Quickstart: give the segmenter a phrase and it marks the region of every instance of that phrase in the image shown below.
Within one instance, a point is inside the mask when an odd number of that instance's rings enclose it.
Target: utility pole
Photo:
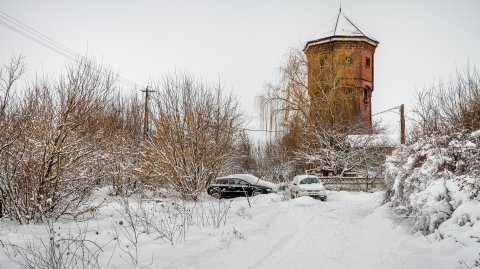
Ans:
[[[404,104],[399,105],[401,106],[397,106],[380,112],[372,115],[373,116],[375,116],[386,112],[390,112],[393,110],[399,109],[400,119],[400,142],[401,144],[405,144],[405,121],[404,108]]]
[[[400,107],[400,140],[401,144],[405,144],[405,122],[404,109],[404,105],[403,103]]]
[[[148,85],[145,90],[142,90],[142,92],[145,92],[145,96],[144,113],[144,127],[143,132],[144,138],[145,140],[148,134],[149,128],[148,124],[149,122],[148,116],[149,118],[149,111],[148,107],[149,95],[150,92],[156,92],[152,90],[149,90]]]

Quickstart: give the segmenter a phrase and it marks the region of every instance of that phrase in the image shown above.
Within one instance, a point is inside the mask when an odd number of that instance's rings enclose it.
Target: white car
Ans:
[[[296,198],[302,196],[309,196],[325,201],[327,198],[326,190],[324,186],[318,177],[313,175],[299,175],[294,177],[293,181],[291,182],[290,189],[291,199]]]

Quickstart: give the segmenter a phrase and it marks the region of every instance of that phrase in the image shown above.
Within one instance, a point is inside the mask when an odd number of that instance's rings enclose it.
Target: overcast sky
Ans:
[[[224,0],[184,1],[107,0],[58,1],[46,0],[0,0],[0,10],[30,26],[78,53],[95,57],[122,76],[143,86],[151,79],[157,79],[174,70],[187,71],[206,80],[215,82],[220,78],[227,90],[232,90],[240,98],[243,108],[252,119],[249,128],[258,128],[258,109],[255,104],[255,97],[261,93],[265,82],[274,79],[278,73],[278,67],[289,47],[302,47],[306,41],[321,37],[329,20],[338,13],[340,1],[313,1],[255,0],[229,1]],[[375,90],[372,97],[373,113],[405,103],[407,113],[411,110],[415,91],[440,79],[448,81],[457,68],[464,69],[469,62],[471,66],[480,64],[480,1],[473,0],[443,1],[397,1],[345,0],[341,2],[343,12],[363,29],[380,42],[375,54]],[[57,74],[72,61],[0,25],[0,62],[5,63],[15,54],[21,53],[25,56],[31,76],[37,71]],[[394,133],[397,129],[398,115],[388,113],[381,116]]]

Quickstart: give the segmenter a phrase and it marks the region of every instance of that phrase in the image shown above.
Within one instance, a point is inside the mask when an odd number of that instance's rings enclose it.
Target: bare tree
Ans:
[[[234,142],[234,146],[232,154],[228,158],[225,168],[225,172],[228,174],[245,173],[251,173],[256,169],[257,165],[257,161],[254,155],[254,147],[251,140],[246,132],[243,130],[238,133]]]
[[[10,63],[6,65],[2,68],[0,68],[0,127],[5,128],[7,116],[7,113],[12,111],[9,111],[12,97],[13,93],[14,84],[21,78],[25,71],[25,66],[23,62],[24,57],[20,55],[11,59]]]
[[[16,57],[13,57],[8,65],[6,65],[0,69],[0,156],[4,156],[4,152],[15,143],[21,133],[21,123],[11,116],[15,111],[16,107],[13,101],[13,92],[15,83],[21,78],[25,71],[25,66],[23,63],[23,56]],[[1,167],[0,170],[4,170],[0,174],[0,218],[3,217],[3,213],[6,196],[3,178],[5,175],[4,167]]]
[[[315,74],[308,71],[307,59],[304,53],[297,49],[291,49],[287,55],[285,63],[280,68],[280,82],[267,84],[265,91],[259,98],[264,120],[268,122],[271,129],[280,127],[288,128],[292,121],[301,121],[305,126],[322,125],[342,125],[357,118],[355,110],[358,93],[354,85],[355,72],[352,61],[353,50],[346,49],[336,50],[331,53],[326,53],[322,59],[321,73]]]
[[[280,184],[291,180],[295,173],[295,167],[294,163],[290,158],[291,153],[286,151],[284,137],[276,136],[276,137],[263,143],[259,143],[256,145],[251,147],[249,160],[252,164],[248,170],[241,170],[236,172],[245,173],[251,173],[263,179]]]
[[[266,121],[267,125],[270,129],[276,129],[288,122],[293,118],[300,118],[303,122],[307,122],[310,116],[310,100],[308,92],[307,75],[307,62],[304,53],[297,49],[291,49],[288,53],[285,62],[279,67],[280,75],[280,79],[277,83],[269,82],[266,86],[264,92],[258,98],[259,103],[264,121]]]
[[[19,108],[9,116],[16,122],[16,130],[22,131],[13,144],[1,153],[0,164],[3,168],[0,177],[2,193],[5,210],[9,217],[23,223],[42,220],[46,217],[57,217],[67,214],[75,215],[82,210],[89,197],[91,191],[100,176],[96,171],[96,162],[101,156],[99,146],[102,141],[97,122],[114,86],[113,78],[96,67],[89,61],[80,61],[56,82],[52,83],[44,80],[37,80],[26,90],[18,103]]]
[[[173,188],[185,197],[190,196],[196,197],[200,191],[204,190],[208,182],[220,173],[233,149],[234,140],[238,132],[240,117],[237,100],[231,95],[223,95],[221,85],[210,85],[194,80],[191,76],[184,74],[180,75],[176,74],[165,78],[161,84],[155,86],[153,112],[153,132],[144,143],[143,162],[143,176],[149,183],[150,187],[156,189],[161,186]]]
[[[102,134],[105,138],[102,147],[102,157],[98,162],[99,173],[105,174],[105,180],[102,184],[112,185],[112,195],[129,195],[141,189],[141,185],[136,174],[140,164],[140,145],[143,141],[142,128],[143,111],[141,102],[137,94],[133,94],[122,98],[119,93],[104,109],[104,115],[99,121],[102,130]]]
[[[416,123],[414,136],[448,133],[461,130],[473,131],[480,128],[480,73],[475,69],[466,68],[465,73],[457,72],[456,77],[453,81],[446,83],[441,82],[417,93],[417,103],[414,108],[413,112],[415,113]]]

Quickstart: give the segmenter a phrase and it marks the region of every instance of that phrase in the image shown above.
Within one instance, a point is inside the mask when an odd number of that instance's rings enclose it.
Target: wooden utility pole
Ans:
[[[149,111],[148,107],[149,95],[150,92],[154,92],[153,90],[149,90],[148,85],[145,90],[142,90],[142,92],[145,92],[145,96],[144,113],[144,127],[143,132],[144,138],[145,140],[148,134],[149,128],[148,123],[149,125]]]
[[[400,107],[400,140],[401,144],[405,144],[405,122],[404,109],[404,105],[403,103]]]

